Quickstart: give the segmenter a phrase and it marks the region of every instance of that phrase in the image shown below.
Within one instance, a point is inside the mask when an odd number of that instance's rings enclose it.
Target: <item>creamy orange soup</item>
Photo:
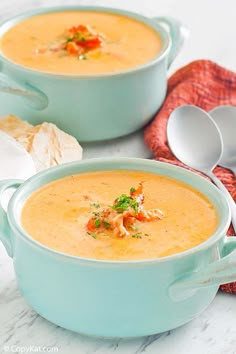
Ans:
[[[97,74],[114,72],[131,68],[145,63],[151,60],[160,53],[162,46],[162,42],[161,38],[155,30],[143,23],[134,19],[121,15],[103,12],[83,11],[67,11],[38,15],[27,19],[17,24],[11,28],[2,36],[0,44],[2,53],[11,60],[24,66],[46,72],[58,73],[81,74]]]
[[[149,259],[166,256],[187,250],[203,242],[213,234],[218,224],[218,218],[215,208],[202,194],[185,184],[173,179],[149,173],[136,171],[103,171],[76,175],[57,180],[45,186],[33,193],[25,203],[22,213],[22,226],[31,237],[52,249],[72,255],[95,259],[112,260],[132,260]],[[163,212],[161,219],[150,221],[137,220],[127,227],[128,235],[115,234],[108,226],[111,221],[101,229],[101,222],[99,223],[104,208],[111,207],[118,196],[127,194],[138,186],[141,180],[143,187],[144,201],[143,206],[145,210],[153,210],[157,208]],[[93,220],[96,226],[93,232],[88,230],[88,220]]]

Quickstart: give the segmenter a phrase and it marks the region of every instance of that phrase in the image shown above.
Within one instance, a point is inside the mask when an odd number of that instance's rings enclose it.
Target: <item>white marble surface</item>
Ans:
[[[27,304],[17,289],[11,260],[7,255],[2,245],[0,245],[0,354],[8,352],[41,352],[45,346],[52,351],[64,354],[89,354],[93,353],[104,354],[118,353],[125,354],[143,353],[148,354],[236,354],[236,296],[218,293],[214,301],[204,313],[192,322],[182,327],[167,333],[132,340],[120,339],[107,340],[90,338],[76,334],[55,326],[37,315]],[[169,15],[174,16],[185,23],[191,31],[191,36],[177,59],[171,68],[170,73],[191,60],[203,58],[209,58],[231,69],[236,71],[236,59],[235,22],[236,4],[235,0],[200,0],[196,1],[184,0],[135,0],[131,1],[113,0],[68,1],[58,0],[0,0],[0,20],[5,19],[19,12],[41,6],[56,5],[60,3],[73,4],[92,4],[126,8],[148,15]],[[140,132],[126,138],[108,142],[104,144],[84,144],[84,158],[103,156],[130,156],[151,157],[151,154],[142,141],[142,133]]]

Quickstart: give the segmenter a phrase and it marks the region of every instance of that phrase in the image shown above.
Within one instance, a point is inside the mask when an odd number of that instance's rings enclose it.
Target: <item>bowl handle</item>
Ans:
[[[171,40],[171,45],[169,54],[168,59],[168,67],[170,66],[182,47],[184,42],[189,36],[189,31],[186,26],[181,23],[177,20],[171,17],[167,16],[164,16],[160,17],[154,17],[153,20],[157,21],[159,25],[165,29],[169,33]]]
[[[0,92],[8,93],[14,95],[21,96],[30,106],[36,110],[41,110],[45,109],[48,105],[48,99],[46,95],[44,93],[28,84],[22,85],[11,79],[6,75],[2,73],[0,73]]]
[[[192,272],[185,274],[171,284],[169,288],[169,295],[173,301],[180,301],[192,296],[200,289],[212,286],[219,286],[236,280],[236,236],[232,236],[226,238],[222,252],[223,257],[216,261],[195,272]]]
[[[5,191],[11,188],[17,188],[24,182],[23,180],[15,179],[6,179],[8,180],[4,180],[0,181],[0,239],[5,247],[8,254],[11,258],[13,255],[13,246],[11,236],[11,230],[9,225],[8,220],[7,214],[3,206],[3,195]]]

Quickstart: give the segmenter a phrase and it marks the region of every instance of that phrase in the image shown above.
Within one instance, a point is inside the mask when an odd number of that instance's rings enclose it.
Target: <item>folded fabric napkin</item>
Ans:
[[[179,106],[187,104],[195,105],[207,111],[209,111],[215,107],[221,105],[229,105],[236,106],[236,73],[226,69],[211,61],[207,60],[197,60],[187,65],[180,69],[171,76],[168,81],[168,86],[166,98],[160,110],[152,122],[145,128],[144,135],[145,142],[152,152],[156,160],[162,161],[177,165],[192,170],[192,169],[183,164],[174,157],[168,145],[166,133],[166,128],[168,119],[172,111]],[[214,174],[222,181],[231,194],[236,202],[236,178],[232,172],[224,168],[217,166],[214,170]],[[222,285],[221,289],[227,292],[236,294],[236,282]],[[231,226],[228,231],[228,235],[235,235]]]

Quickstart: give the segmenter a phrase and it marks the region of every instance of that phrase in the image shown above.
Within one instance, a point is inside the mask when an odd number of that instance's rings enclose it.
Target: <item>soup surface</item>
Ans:
[[[31,237],[50,248],[69,254],[89,258],[111,260],[133,260],[157,258],[181,252],[200,244],[212,235],[216,229],[218,222],[218,218],[215,208],[202,194],[183,183],[173,179],[145,172],[135,171],[102,171],[81,174],[60,179],[46,185],[35,192],[30,196],[23,207],[22,214],[22,226]],[[128,194],[138,189],[142,182],[144,198],[142,213],[147,210],[150,216],[158,208],[161,216],[149,221],[140,218],[140,211],[137,215],[135,209],[129,209],[134,213],[136,218],[128,217],[124,224],[126,234],[117,232],[117,228],[111,229],[112,222],[121,218],[128,203],[118,204],[117,200],[131,201],[133,206],[138,206]],[[108,208],[112,208],[112,218],[104,220],[104,213]],[[127,224],[127,219],[133,222]]]
[[[118,71],[131,68],[146,63],[158,55],[162,48],[162,42],[161,38],[155,30],[141,22],[123,15],[102,12],[84,11],[66,11],[39,15],[29,18],[18,23],[8,30],[1,38],[1,50],[3,54],[11,60],[24,66],[46,72],[76,74],[98,74]]]

